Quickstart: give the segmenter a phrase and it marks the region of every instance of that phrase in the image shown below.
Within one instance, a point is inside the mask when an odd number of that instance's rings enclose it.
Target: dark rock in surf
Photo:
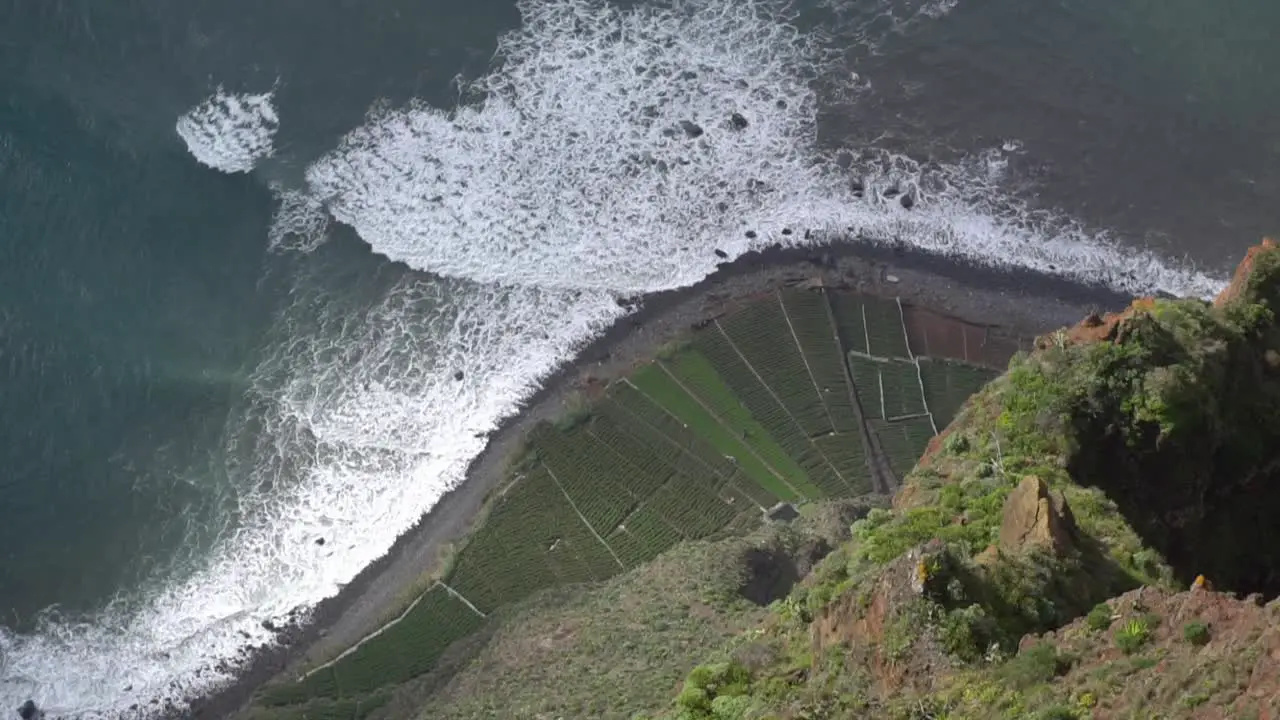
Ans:
[[[790,236],[793,232],[794,231],[790,228],[784,228],[781,230],[781,234],[785,236]]]
[[[718,258],[723,259],[728,259],[728,253],[720,249],[714,249],[714,253]]]
[[[903,194],[899,200],[901,206],[905,209],[910,209],[914,206],[915,202],[914,197],[910,194]]]
[[[465,376],[464,371],[458,369],[453,375],[454,381],[459,381],[463,380]]]
[[[693,138],[697,138],[704,134],[703,128],[695,123],[687,120],[681,120],[680,125],[681,129],[685,132],[688,137]]]
[[[735,112],[731,114],[729,122],[732,130],[739,131],[744,130],[749,126],[749,122],[742,114]]]
[[[280,629],[269,619],[264,619],[261,623],[262,628],[270,632],[276,632]],[[323,539],[318,539],[321,541],[316,544],[322,544],[322,540]]]
[[[27,700],[19,707],[17,711],[22,720],[34,720],[41,715],[34,701],[30,700]]]
[[[318,546],[324,546],[326,542],[325,538],[321,537],[317,537],[314,542]]]
[[[745,236],[749,239],[757,239],[757,233],[753,230],[747,230]]]
[[[851,168],[854,159],[852,153],[845,151],[840,151],[835,158],[835,162],[838,167],[843,170],[847,170]],[[861,184],[855,180],[854,184]],[[853,188],[857,190],[861,188]]]
[[[901,190],[895,187],[892,187],[887,189],[883,192],[882,196],[887,199],[891,199],[900,195],[901,194]]]

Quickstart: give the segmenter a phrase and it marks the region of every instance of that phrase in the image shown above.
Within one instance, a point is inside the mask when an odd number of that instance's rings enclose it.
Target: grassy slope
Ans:
[[[922,372],[905,340],[912,329],[896,301],[821,292],[776,293],[710,326],[620,382],[578,414],[535,430],[503,493],[488,505],[486,520],[453,555],[451,566],[400,622],[339,661],[299,681],[285,680],[263,688],[251,714],[256,717],[364,717],[397,696],[396,687],[438,683],[455,645],[493,630],[489,615],[507,616],[510,607],[550,588],[601,581],[643,565],[674,545],[757,525],[760,511],[781,499],[801,502],[861,495],[873,488],[864,430],[877,436],[895,468],[903,468],[902,457],[916,457],[933,433],[925,397],[936,397],[947,414],[992,371],[952,362],[943,373]],[[866,424],[854,398],[874,395],[876,407],[904,408],[917,417]],[[851,351],[877,364],[876,373],[857,386],[847,360]]]
[[[1280,542],[1273,519],[1280,505],[1277,438],[1280,434],[1280,251],[1271,246],[1252,253],[1224,301],[1215,306],[1194,300],[1139,302],[1122,316],[1099,319],[1043,339],[1041,350],[1014,359],[1008,372],[972,399],[929,456],[909,475],[892,512],[877,512],[854,526],[854,539],[825,560],[811,580],[774,608],[776,617],[752,632],[753,653],[723,653],[690,674],[669,715],[687,720],[766,718],[968,718],[1257,717],[1280,700],[1276,670],[1267,658],[1280,644],[1268,621],[1279,611],[1208,592],[1172,593],[1202,572],[1230,588],[1273,590]],[[1043,479],[1072,509],[1077,530],[1065,547],[998,547],[1006,498],[1030,474]],[[1049,632],[1039,644],[1026,636]]]

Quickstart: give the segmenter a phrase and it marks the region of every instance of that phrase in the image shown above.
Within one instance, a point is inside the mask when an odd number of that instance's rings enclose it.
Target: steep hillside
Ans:
[[[399,708],[398,698],[424,696],[411,690],[445,683],[462,648],[479,649],[526,601],[544,609],[580,596],[555,589],[604,581],[632,572],[653,573],[646,565],[676,545],[752,533],[774,509],[892,492],[940,427],[945,427],[966,397],[986,383],[1019,347],[1020,339],[886,298],[863,296],[817,286],[772,292],[743,300],[729,312],[707,319],[683,340],[617,379],[590,389],[578,411],[531,432],[503,488],[488,502],[485,519],[398,618],[334,659],[308,667],[261,690],[252,713],[256,717],[352,718]],[[691,645],[683,657],[670,656],[658,671],[684,673],[702,650]],[[575,612],[604,600],[582,596]],[[739,615],[726,628],[748,621]]]
[[[853,539],[835,552],[751,634],[752,642],[692,671],[669,714],[683,718],[1176,718],[1274,718],[1280,705],[1275,605],[1259,606],[1280,591],[1280,524],[1280,352],[1280,250],[1269,241],[1251,251],[1228,289],[1212,304],[1196,300],[1139,300],[1123,313],[1093,318],[1039,339],[1034,352],[1014,358],[1007,372],[973,397],[905,479],[890,511],[873,512],[853,526]],[[1240,601],[1209,589],[1255,595]]]

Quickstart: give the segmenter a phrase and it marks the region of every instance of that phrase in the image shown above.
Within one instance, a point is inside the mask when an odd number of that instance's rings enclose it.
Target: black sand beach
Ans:
[[[775,247],[739,257],[694,286],[656,293],[637,299],[638,308],[615,323],[548,378],[537,393],[491,435],[483,453],[471,462],[464,482],[451,490],[378,560],[368,566],[338,593],[278,632],[277,645],[246,648],[234,681],[216,693],[190,699],[190,708],[137,708],[139,717],[226,717],[242,709],[259,686],[283,673],[296,674],[337,655],[396,614],[420,579],[432,573],[449,545],[463,538],[520,446],[523,437],[536,423],[562,415],[583,388],[613,378],[654,355],[658,348],[688,332],[697,322],[722,314],[728,306],[763,292],[812,280],[849,291],[890,296],[974,323],[996,326],[1009,333],[1029,337],[1072,323],[1092,311],[1119,309],[1129,302],[1126,296],[1103,288],[1086,286],[1030,272],[958,264],[953,260],[897,248],[836,242],[827,246],[799,248]]]

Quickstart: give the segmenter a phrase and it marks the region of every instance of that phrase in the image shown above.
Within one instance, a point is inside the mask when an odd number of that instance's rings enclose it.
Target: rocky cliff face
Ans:
[[[1212,688],[1164,689],[1163,697],[1136,699],[1126,683],[1094,683],[1086,692],[1083,667],[1125,659],[1137,675],[1162,665],[1155,678],[1168,677],[1170,661],[1184,664],[1230,643],[1271,661],[1275,643],[1232,623],[1260,624],[1261,601],[1280,592],[1280,447],[1280,248],[1269,240],[1251,250],[1228,288],[1214,301],[1139,299],[1123,312],[1095,317],[1039,339],[1034,352],[1014,358],[1007,373],[972,398],[905,481],[891,511],[877,511],[854,525],[854,539],[829,557],[800,590],[775,608],[777,618],[748,642],[754,662],[726,689],[685,687],[702,705],[682,704],[685,717],[850,717],[860,712],[908,718],[1126,717],[1143,704],[1167,717],[1269,717],[1278,673],[1253,670]],[[1228,593],[1251,594],[1248,610],[1230,608],[1241,601],[1207,587]],[[1177,593],[1194,583],[1196,599]],[[714,714],[716,700],[734,714]]]

